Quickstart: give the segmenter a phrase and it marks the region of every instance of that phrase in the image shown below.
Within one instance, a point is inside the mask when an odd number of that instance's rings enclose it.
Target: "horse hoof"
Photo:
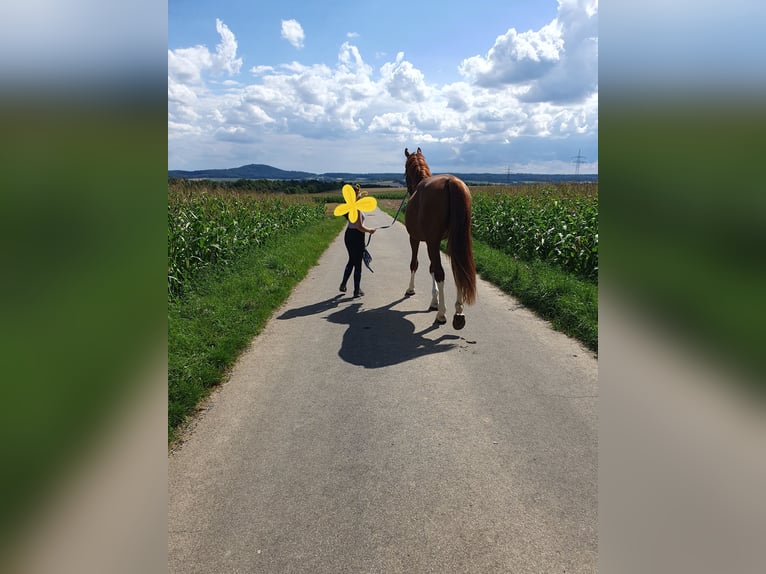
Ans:
[[[441,318],[437,315],[434,321],[435,324],[443,325],[446,324],[447,320],[446,317],[441,317]]]
[[[405,292],[405,297],[409,297],[415,294],[415,292],[413,289],[412,291],[408,290],[406,291]]]
[[[432,305],[429,307],[429,311],[438,311],[438,306]],[[445,321],[446,323],[446,318]]]
[[[463,315],[459,315],[455,314],[453,318],[453,328],[457,330],[461,330],[465,325],[465,316]]]

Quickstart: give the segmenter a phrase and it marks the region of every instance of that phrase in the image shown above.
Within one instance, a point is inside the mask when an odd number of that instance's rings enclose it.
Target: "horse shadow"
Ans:
[[[431,312],[427,310],[419,311],[399,311],[392,308],[407,297],[403,297],[384,306],[361,311],[362,302],[355,302],[329,315],[325,318],[332,323],[349,325],[343,336],[338,356],[348,363],[369,368],[379,368],[409,361],[422,356],[449,351],[458,345],[452,341],[461,340],[459,336],[448,334],[442,335],[434,340],[424,336],[440,327],[434,324],[416,333],[414,324],[406,319],[406,315]]]

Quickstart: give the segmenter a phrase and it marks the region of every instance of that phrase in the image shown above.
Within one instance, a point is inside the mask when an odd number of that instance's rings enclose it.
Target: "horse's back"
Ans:
[[[406,226],[411,237],[424,241],[435,238],[442,239],[445,233],[449,222],[449,206],[448,183],[453,176],[446,174],[439,174],[424,179],[418,184],[408,202],[405,217]]]

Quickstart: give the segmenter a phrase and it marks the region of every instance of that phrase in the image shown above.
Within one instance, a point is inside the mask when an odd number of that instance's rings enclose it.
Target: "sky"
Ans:
[[[168,168],[188,170],[235,167],[256,162],[284,169],[314,172],[403,172],[405,147],[413,151],[420,146],[433,172],[574,173],[578,154],[580,173],[598,173],[598,0],[483,0],[446,4],[432,0],[374,0],[365,2],[342,0],[326,3],[285,0],[279,2],[188,0],[170,0],[168,7]]]

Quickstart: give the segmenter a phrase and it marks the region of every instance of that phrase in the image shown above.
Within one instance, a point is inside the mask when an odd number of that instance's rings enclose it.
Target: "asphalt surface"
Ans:
[[[477,303],[465,307],[466,328],[456,332],[451,325],[455,296],[449,261],[445,256],[447,325],[434,326],[435,311],[429,311],[431,284],[425,247],[421,248],[415,296],[403,297],[409,281],[409,242],[403,224],[377,231],[370,243],[373,273],[364,268],[361,299],[337,291],[347,254],[341,233],[236,364],[227,383],[214,393],[180,445],[169,456],[168,561],[169,573],[275,573],[408,572],[512,573],[597,572],[597,522],[597,358],[581,344],[557,332],[510,297],[479,279]],[[378,210],[367,217],[367,226],[390,225],[391,217]]]

